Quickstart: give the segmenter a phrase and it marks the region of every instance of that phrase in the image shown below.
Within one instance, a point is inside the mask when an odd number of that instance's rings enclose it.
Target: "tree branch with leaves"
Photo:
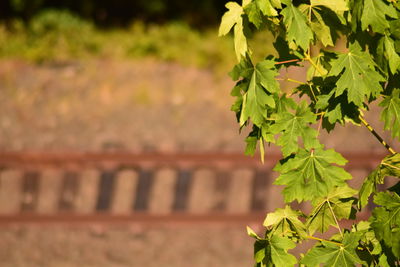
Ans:
[[[400,139],[400,4],[395,0],[243,0],[242,4],[230,1],[226,5],[228,10],[223,16],[219,31],[220,37],[233,31],[234,47],[238,62],[229,74],[236,83],[231,93],[236,99],[231,108],[236,114],[240,128],[251,127],[252,130],[246,139],[246,154],[253,156],[258,145],[263,162],[266,143],[273,143],[281,148],[282,158],[273,169],[281,174],[273,183],[284,186],[282,193],[288,206],[268,214],[264,222],[265,234],[261,237],[248,227],[248,234],[255,238],[254,255],[256,266],[317,266],[321,264],[325,266],[400,266],[400,183],[393,187],[378,192],[377,186],[384,183],[386,176],[400,177],[400,155],[369,124],[363,115],[370,105],[379,102],[384,129],[390,131],[395,141]],[[348,161],[332,149],[326,149],[319,139],[321,128],[333,135],[336,124],[344,125],[349,123],[364,127],[390,152],[366,179],[359,190],[349,187],[346,181],[353,178],[343,167]],[[268,31],[272,33],[277,55],[265,55],[265,60],[254,62],[248,39],[256,31]],[[284,79],[296,85],[290,93],[284,92],[279,85],[279,71],[292,66],[307,68],[307,80],[303,82],[290,78]],[[364,210],[371,197],[376,205],[369,220],[356,223],[349,229],[341,228],[340,220],[355,219],[355,213]],[[288,252],[298,244],[308,240],[318,241],[306,254],[296,258]],[[310,201],[313,207],[309,215],[291,208],[289,204],[295,201],[300,202]],[[314,236],[315,232],[324,233],[331,227],[337,228],[337,233],[326,239]],[[339,39],[346,42],[346,51],[338,52],[332,48]]]

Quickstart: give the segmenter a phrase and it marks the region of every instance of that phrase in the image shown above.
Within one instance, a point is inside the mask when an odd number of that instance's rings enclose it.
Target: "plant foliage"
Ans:
[[[310,201],[313,208],[309,214],[287,207],[268,214],[264,222],[265,235],[260,237],[248,227],[248,234],[255,239],[254,254],[256,266],[321,266],[400,266],[400,184],[379,192],[377,185],[383,184],[387,176],[400,178],[400,154],[395,152],[375,131],[363,117],[363,113],[373,102],[379,102],[384,129],[390,131],[394,140],[400,140],[400,3],[394,0],[243,0],[241,4],[232,1],[225,4],[228,10],[222,18],[219,33],[220,37],[233,31],[235,53],[238,61],[230,74],[236,84],[232,91],[235,101],[231,108],[236,114],[240,128],[251,126],[252,130],[246,140],[246,154],[253,155],[258,147],[263,161],[266,143],[274,143],[281,148],[283,158],[273,169],[281,174],[273,183],[284,186],[283,195],[286,203]],[[319,142],[319,134],[322,129],[332,132],[336,125],[347,123],[364,126],[391,152],[367,177],[359,190],[349,187],[345,181],[353,178],[343,167],[348,161],[332,149],[327,149]],[[276,55],[268,55],[256,63],[248,40],[257,32],[268,31],[272,33]],[[362,221],[347,230],[339,224],[342,219],[355,219],[355,213],[363,210],[371,200],[376,204],[369,221]],[[280,77],[279,71],[292,66],[307,68],[306,82]],[[307,240],[319,241],[305,254],[297,258],[289,253],[296,245]],[[338,231],[329,238],[314,237],[314,233],[323,233],[332,227]],[[281,90],[278,80],[286,80],[296,85],[289,91]],[[346,49],[340,52],[333,48],[338,40],[346,43]]]

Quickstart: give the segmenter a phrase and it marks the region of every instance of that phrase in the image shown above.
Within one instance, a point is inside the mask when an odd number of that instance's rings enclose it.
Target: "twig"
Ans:
[[[276,62],[275,65],[286,64],[286,63],[297,62],[304,60],[302,59],[291,59],[293,60],[289,60],[278,62]]]
[[[299,84],[303,85],[308,84],[297,80],[296,80],[289,78],[287,78],[286,81],[287,81]]]
[[[317,132],[317,136],[319,136],[323,120],[323,119],[325,112],[320,112],[322,113],[319,113],[321,117],[320,116],[320,120],[318,126]]]
[[[313,61],[309,55],[306,55],[306,56],[305,60],[309,61],[318,72],[323,76],[324,76],[327,74],[323,72],[317,64]]]
[[[378,140],[391,154],[396,154],[396,153],[392,147],[386,143],[383,139],[370,125],[360,113],[359,118],[361,121],[366,127]]]

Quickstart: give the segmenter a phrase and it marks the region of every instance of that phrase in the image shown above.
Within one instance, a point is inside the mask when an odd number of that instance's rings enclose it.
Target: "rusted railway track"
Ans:
[[[101,213],[95,214],[78,214],[72,213],[44,215],[38,214],[17,214],[4,216],[0,216],[0,226],[36,225],[61,225],[72,226],[100,224],[105,225],[125,225],[129,224],[136,225],[140,225],[148,228],[164,226],[172,227],[179,226],[186,226],[203,224],[206,225],[223,225],[240,226],[252,224],[259,224],[265,217],[265,212],[255,212],[243,214],[229,214],[219,213],[209,214],[188,214],[182,213],[160,214],[137,213],[120,215],[116,214]]]
[[[278,154],[270,154],[266,156],[265,165],[261,164],[259,158],[246,156],[240,153],[143,153],[115,152],[101,153],[79,152],[0,152],[0,166],[5,167],[24,167],[74,164],[81,167],[86,166],[123,165],[145,165],[149,164],[181,166],[203,165],[208,166],[213,166],[221,164],[237,164],[249,166],[272,166],[282,157]],[[343,153],[344,157],[348,159],[350,165],[365,166],[375,165],[381,161],[385,154],[372,153],[366,152],[351,152],[349,153]]]
[[[106,224],[138,224],[150,226],[193,224],[220,224],[243,225],[261,222],[267,210],[281,204],[275,199],[280,194],[271,185],[271,169],[281,157],[276,154],[268,155],[265,164],[260,163],[258,157],[247,157],[241,154],[213,153],[173,153],[167,154],[151,153],[137,154],[125,152],[101,153],[84,153],[68,152],[58,153],[36,152],[0,152],[0,226],[23,224],[62,224],[75,225],[99,223]],[[366,153],[350,153],[344,155],[349,161],[348,168],[369,171],[376,166],[385,155]],[[89,184],[89,178],[82,174],[88,169],[96,171]],[[170,176],[157,175],[166,169],[170,170]],[[247,170],[247,177],[236,174],[241,170]],[[57,175],[45,175],[49,169],[55,171]],[[209,171],[207,175],[195,175],[205,169]],[[208,187],[200,184],[207,180],[211,182]],[[208,201],[212,203],[204,208],[198,208]],[[203,191],[196,190],[196,186],[203,186]],[[14,176],[9,174],[14,171]]]

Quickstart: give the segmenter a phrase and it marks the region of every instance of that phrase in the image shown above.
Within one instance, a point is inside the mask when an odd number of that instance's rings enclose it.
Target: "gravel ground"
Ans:
[[[23,62],[13,61],[0,61],[0,150],[23,150],[27,149],[46,150],[107,150],[114,149],[136,151],[150,150],[169,151],[243,151],[245,134],[239,135],[235,116],[229,109],[233,99],[229,94],[233,84],[227,76],[219,77],[206,70],[184,67],[171,63],[148,61],[126,61],[95,60],[90,61],[40,65],[31,65]],[[345,128],[339,126],[335,132],[334,137],[322,134],[322,138],[328,147],[335,147],[340,151],[350,150],[383,151],[379,143],[362,127],[350,126]],[[382,124],[378,122],[379,112],[374,108],[366,115],[379,130]],[[300,73],[289,74],[301,80]],[[384,137],[389,138],[385,132]]]
[[[99,227],[81,228],[50,227],[44,228],[30,227],[7,229],[0,229],[0,261],[2,267],[75,267],[79,266],[90,267],[129,267],[151,267],[155,266],[190,267],[252,266],[252,240],[246,236],[244,227],[238,228],[214,226],[205,226],[198,228],[184,226],[179,228],[140,229],[136,227],[103,228]]]
[[[0,126],[0,149],[7,150],[39,149],[52,150],[73,149],[88,150],[123,149],[132,151],[145,150],[200,150],[233,149],[242,150],[243,146],[242,138],[238,137],[235,119],[229,110],[230,100],[229,91],[232,84],[226,77],[222,79],[205,70],[186,68],[170,63],[158,63],[150,61],[132,62],[111,62],[103,60],[80,63],[75,62],[62,65],[48,65],[34,66],[19,62],[0,62],[0,86],[2,90],[0,99]]]

